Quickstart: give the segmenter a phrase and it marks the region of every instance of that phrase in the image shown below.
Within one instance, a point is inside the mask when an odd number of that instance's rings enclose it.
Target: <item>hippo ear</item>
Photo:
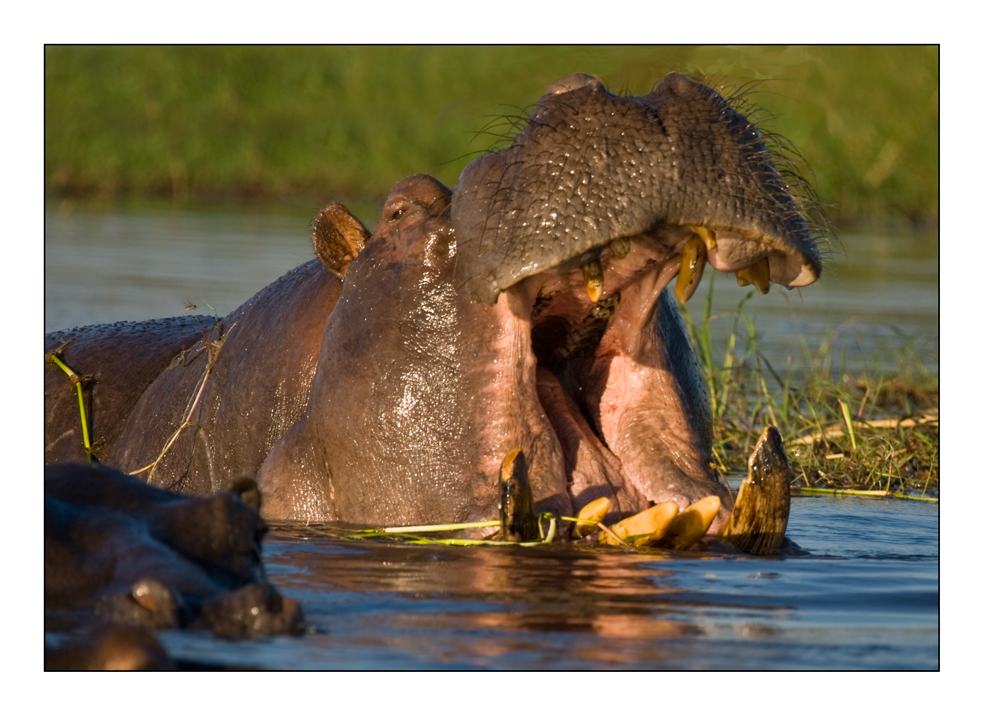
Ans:
[[[315,220],[312,241],[314,253],[329,270],[341,279],[343,279],[349,265],[362,249],[370,233],[363,224],[340,203],[332,203],[323,209]]]

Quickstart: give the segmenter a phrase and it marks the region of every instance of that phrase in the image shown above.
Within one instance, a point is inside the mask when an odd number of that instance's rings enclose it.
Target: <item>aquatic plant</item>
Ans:
[[[843,364],[835,366],[831,350],[833,336],[829,334],[815,350],[803,343],[801,357],[791,356],[783,376],[760,351],[755,325],[744,309],[755,292],[751,291],[731,312],[712,313],[714,274],[710,275],[703,318],[696,324],[684,305],[683,312],[708,379],[714,426],[713,453],[717,469],[724,474],[742,473],[751,447],[766,424],[774,425],[781,433],[795,478],[791,486],[807,490],[828,489],[852,494],[939,497],[939,377],[927,364],[928,356],[910,340],[887,356],[881,353],[870,356],[866,367],[858,373]],[[711,345],[711,321],[730,319],[733,325],[723,355],[715,358]]]

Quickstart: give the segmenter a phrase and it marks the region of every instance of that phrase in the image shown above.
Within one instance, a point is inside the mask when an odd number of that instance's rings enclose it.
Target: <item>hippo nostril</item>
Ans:
[[[558,95],[590,85],[598,87],[603,87],[603,83],[595,77],[584,73],[573,73],[552,83],[547,89],[546,94],[553,94]]]

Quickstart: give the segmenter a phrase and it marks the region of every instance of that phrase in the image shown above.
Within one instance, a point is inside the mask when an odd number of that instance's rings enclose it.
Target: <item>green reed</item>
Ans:
[[[836,364],[833,357],[834,334],[832,330],[815,350],[803,343],[798,361],[791,356],[784,373],[775,369],[760,351],[755,325],[744,310],[754,291],[741,300],[732,312],[715,315],[712,308],[714,272],[708,279],[708,296],[701,322],[696,326],[684,306],[682,310],[708,381],[715,436],[712,451],[719,470],[725,473],[745,473],[749,454],[764,427],[771,424],[781,431],[794,477],[793,486],[930,495],[939,494],[939,380],[913,339],[898,348],[872,357],[871,366],[856,372]],[[732,326],[723,355],[716,359],[710,345],[711,321],[730,318]]]

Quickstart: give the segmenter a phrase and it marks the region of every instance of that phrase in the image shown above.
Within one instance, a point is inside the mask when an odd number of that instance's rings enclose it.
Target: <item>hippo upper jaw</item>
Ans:
[[[820,277],[821,261],[808,222],[754,125],[735,111],[714,90],[673,73],[643,97],[615,97],[597,79],[576,74],[555,83],[540,100],[527,125],[506,149],[476,160],[464,170],[455,189],[451,215],[460,247],[459,274],[465,278],[464,289],[472,299],[492,304],[498,294],[526,278],[579,257],[587,257],[615,241],[660,229],[696,230],[709,239],[709,262],[721,270],[740,271],[767,257],[768,280],[789,287],[806,286]]]

